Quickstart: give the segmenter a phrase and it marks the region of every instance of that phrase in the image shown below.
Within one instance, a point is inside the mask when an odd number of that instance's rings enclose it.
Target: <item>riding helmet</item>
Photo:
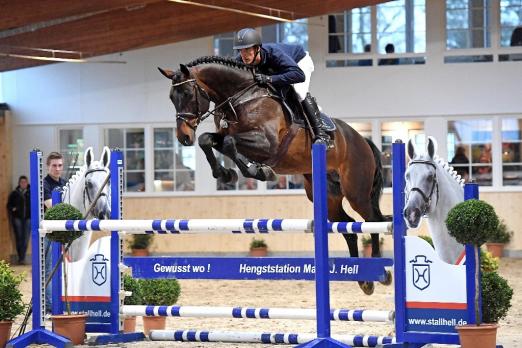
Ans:
[[[261,36],[255,29],[251,28],[244,28],[237,32],[234,38],[234,44],[233,49],[240,49],[247,48],[255,46],[262,46],[262,41]]]

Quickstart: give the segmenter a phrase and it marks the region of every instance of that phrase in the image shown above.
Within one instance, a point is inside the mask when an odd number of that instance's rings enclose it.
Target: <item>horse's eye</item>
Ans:
[[[430,182],[434,181],[433,180],[433,175],[428,175],[427,180]]]
[[[93,187],[93,186],[92,182],[88,181],[87,183],[87,187],[90,189],[94,188]]]

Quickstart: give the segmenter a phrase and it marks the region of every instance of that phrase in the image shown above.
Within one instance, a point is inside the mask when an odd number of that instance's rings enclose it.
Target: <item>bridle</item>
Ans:
[[[188,83],[192,84],[195,96],[197,107],[196,113],[190,112],[186,112],[176,113],[176,118],[183,121],[195,132],[199,124],[207,118],[215,113],[226,105],[228,105],[237,118],[233,102],[251,88],[258,85],[255,82],[240,90],[240,91],[229,97],[224,101],[216,106],[210,112],[208,109],[204,111],[200,110],[199,94],[200,96],[210,103],[212,101],[208,93],[198,84],[196,79],[188,79],[184,81],[176,83],[172,82],[172,87],[176,88]],[[194,123],[191,121],[196,120]]]
[[[424,205],[420,215],[426,216],[430,208],[434,191],[436,190],[436,198],[438,203],[439,197],[439,191],[437,178],[436,173],[437,175],[437,168],[435,164],[431,161],[427,160],[411,160],[408,166],[415,164],[423,164],[431,166],[435,169],[432,185],[429,195],[428,195],[421,189],[417,187],[412,188],[406,192],[406,202],[409,198],[409,195],[413,192],[418,192],[421,196],[424,202]]]
[[[86,210],[86,215],[88,215],[93,208],[98,199],[103,196],[107,197],[107,194],[103,190],[106,185],[107,185],[110,178],[110,173],[104,168],[97,168],[93,169],[90,169],[85,172],[84,177],[87,184],[87,176],[92,173],[97,172],[103,171],[103,172],[107,173],[107,177],[95,196],[95,197],[91,198],[89,191],[86,184],[84,188],[83,194],[84,200],[83,198],[84,207]],[[87,197],[88,208],[85,203]]]

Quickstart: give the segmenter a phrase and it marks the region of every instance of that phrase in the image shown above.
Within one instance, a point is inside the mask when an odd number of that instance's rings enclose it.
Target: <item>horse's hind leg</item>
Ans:
[[[327,178],[328,188],[328,219],[333,222],[354,222],[355,220],[346,213],[342,205],[343,198],[344,198],[339,181],[339,176],[335,173],[329,173]],[[357,245],[358,238],[357,234],[351,233],[353,234],[342,234],[348,246],[350,257],[359,257],[358,244]],[[310,201],[313,201],[312,188],[312,175],[305,175],[305,180],[304,184],[307,196]],[[374,286],[373,282],[359,281],[358,284],[365,294],[370,295],[374,292]]]
[[[214,178],[221,179],[225,183],[235,183],[238,179],[236,171],[233,169],[228,169],[222,166],[217,160],[212,149],[214,148],[218,151],[222,153],[223,140],[222,136],[216,133],[202,133],[198,139],[198,143],[201,148],[205,154],[208,162],[210,164],[212,172]]]

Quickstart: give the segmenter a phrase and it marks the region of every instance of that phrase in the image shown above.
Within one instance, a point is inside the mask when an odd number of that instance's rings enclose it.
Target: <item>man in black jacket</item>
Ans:
[[[19,176],[18,185],[15,190],[10,193],[8,200],[7,207],[10,214],[12,224],[15,236],[17,254],[19,264],[24,264],[26,254],[31,232],[31,224],[30,215],[31,211],[30,202],[30,192],[28,178],[25,176]]]
[[[310,56],[301,45],[277,43],[271,43],[263,44],[261,36],[255,29],[249,28],[243,28],[235,35],[233,49],[240,51],[236,59],[246,64],[255,66],[259,72],[255,76],[255,81],[262,85],[270,84],[284,93],[292,86],[300,100],[308,120],[312,128],[315,135],[314,143],[324,143],[329,148],[333,147],[330,137],[325,131],[322,123],[318,106],[314,98],[310,95],[309,91],[310,78],[314,68],[313,62]]]

